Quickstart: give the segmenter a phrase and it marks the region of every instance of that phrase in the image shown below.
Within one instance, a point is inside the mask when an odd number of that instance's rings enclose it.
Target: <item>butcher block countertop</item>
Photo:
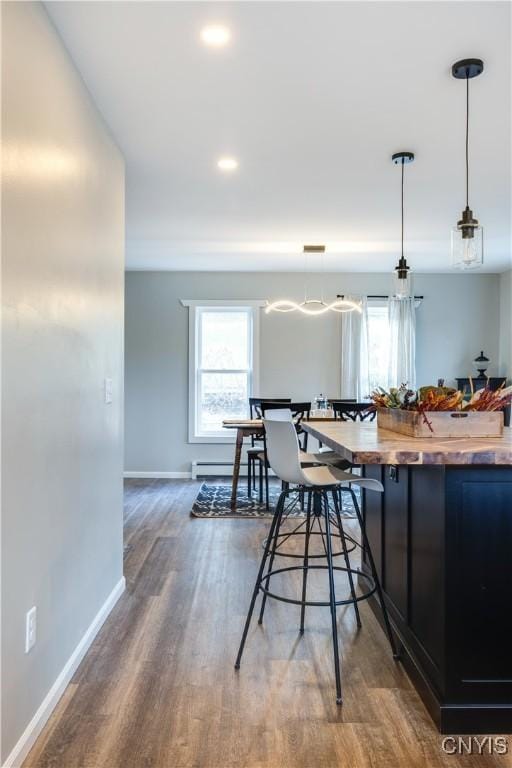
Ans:
[[[376,423],[346,422],[303,422],[303,427],[307,432],[344,458],[354,464],[398,464],[463,465],[512,465],[512,427],[505,427],[503,438],[412,438],[387,430],[379,429]]]

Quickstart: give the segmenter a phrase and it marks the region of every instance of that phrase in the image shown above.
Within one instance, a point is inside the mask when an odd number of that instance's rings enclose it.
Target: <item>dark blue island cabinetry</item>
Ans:
[[[364,504],[366,523],[373,551],[378,553],[382,582],[393,623],[404,646],[403,662],[442,733],[512,733],[512,467],[479,465],[399,466],[391,472],[387,465],[365,465],[364,475],[382,480],[386,490],[383,495],[367,494]]]
[[[411,438],[377,428],[375,424],[317,424],[306,427],[312,434],[355,465],[360,465],[364,475],[382,481],[385,493],[365,493],[363,499],[364,519],[393,625],[403,649],[402,661],[441,733],[478,734],[512,733],[512,430],[505,427],[503,439],[461,439]]]

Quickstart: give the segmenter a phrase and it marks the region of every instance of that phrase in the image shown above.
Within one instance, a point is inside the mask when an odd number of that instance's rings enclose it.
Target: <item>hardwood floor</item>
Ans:
[[[328,608],[309,608],[304,637],[298,636],[299,607],[268,600],[263,627],[253,623],[239,673],[233,667],[268,520],[194,519],[188,515],[200,483],[189,481],[134,481],[126,482],[125,571],[128,588],[101,631],[24,765],[33,768],[344,768],[483,768],[512,766],[510,755],[479,755],[453,756],[442,753],[441,739],[402,668],[393,661],[384,635],[366,604],[361,607],[363,629],[357,634],[352,607],[340,611],[339,620],[345,705],[336,707]],[[326,573],[311,578],[311,593],[326,594]]]

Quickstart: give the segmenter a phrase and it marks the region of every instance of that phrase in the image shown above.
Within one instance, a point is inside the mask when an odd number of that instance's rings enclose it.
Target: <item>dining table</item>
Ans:
[[[232,487],[230,506],[232,512],[236,511],[237,493],[241,462],[243,444],[244,438],[262,438],[264,433],[263,421],[260,419],[227,419],[223,421],[223,428],[232,430],[236,430],[235,453],[233,468]]]
[[[231,511],[235,512],[237,503],[237,494],[244,438],[251,438],[262,439],[264,434],[264,427],[262,419],[225,419],[223,422],[223,428],[230,430],[236,430],[235,449],[232,482],[232,488],[230,504]],[[336,420],[333,411],[329,409],[322,410],[312,410],[308,421],[322,421],[326,422]]]

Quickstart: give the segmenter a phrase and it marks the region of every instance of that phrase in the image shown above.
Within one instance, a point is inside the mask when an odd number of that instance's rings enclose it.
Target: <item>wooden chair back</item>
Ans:
[[[299,437],[300,448],[305,451],[307,450],[308,437],[308,433],[304,431],[301,425],[302,420],[309,418],[311,409],[311,402],[293,402],[290,400],[285,403],[277,401],[270,403],[264,403],[261,405],[263,417],[265,416],[265,411],[286,407],[291,411],[293,421],[294,421],[297,433]]]
[[[334,413],[334,418],[345,422],[352,421],[374,421],[376,414],[375,408],[372,403],[368,402],[347,401],[338,400],[331,403]]]
[[[250,418],[252,419],[261,418],[263,414],[262,409],[262,405],[266,404],[270,404],[277,403],[275,404],[291,403],[291,398],[269,398],[249,397]]]

